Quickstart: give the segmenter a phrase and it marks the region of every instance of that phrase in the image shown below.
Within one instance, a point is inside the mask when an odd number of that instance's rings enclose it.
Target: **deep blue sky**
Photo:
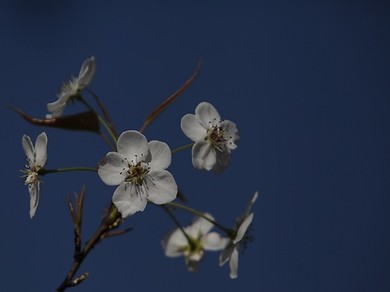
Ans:
[[[32,127],[4,106],[12,104],[34,116],[43,117],[46,113],[46,103],[54,100],[62,82],[78,71],[83,60],[93,54],[97,60],[97,71],[91,86],[104,100],[120,130],[138,129],[146,116],[156,105],[180,86],[192,73],[199,58],[204,61],[200,78],[146,131],[147,138],[165,140],[173,148],[189,142],[179,127],[181,116],[193,111],[199,102],[206,100],[214,104],[223,117],[235,121],[240,130],[241,139],[228,170],[220,175],[197,171],[191,168],[189,151],[175,155],[170,170],[194,207],[210,212],[223,224],[230,226],[242,211],[254,191],[259,189],[261,196],[254,207],[253,242],[240,258],[239,278],[233,281],[228,278],[228,267],[218,268],[216,253],[208,253],[196,274],[186,272],[183,259],[166,259],[160,247],[160,240],[174,225],[162,210],[153,206],[127,220],[126,226],[135,226],[134,231],[120,238],[109,239],[96,247],[79,272],[90,271],[90,279],[72,291],[106,291],[113,289],[132,291],[155,291],[162,288],[185,291],[390,291],[389,149],[390,11],[386,1],[134,1],[61,1],[33,1],[8,0],[0,3],[0,74],[2,182],[0,259],[2,263],[0,291],[53,291],[63,279],[72,259],[72,226],[66,203],[66,195],[80,189],[84,182],[87,186],[85,221],[85,236],[92,233],[115,188],[105,186],[94,173],[50,175],[43,178],[40,206],[33,221],[28,216],[28,193],[19,172],[25,163],[21,143],[22,134],[27,134],[35,138],[43,129],[49,134],[48,167],[93,166],[109,151],[96,135]],[[192,218],[180,212],[184,223]],[[71,106],[66,113],[76,112],[79,108]]]

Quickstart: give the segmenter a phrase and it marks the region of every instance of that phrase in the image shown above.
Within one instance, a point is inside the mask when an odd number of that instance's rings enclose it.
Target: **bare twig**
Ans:
[[[61,292],[70,287],[77,285],[83,281],[84,281],[88,274],[89,273],[85,273],[78,277],[74,278],[79,268],[91,250],[104,238],[108,232],[118,227],[122,222],[121,216],[116,207],[111,203],[107,214],[96,231],[92,236],[86,243],[83,249],[74,258],[73,263],[70,269],[65,278],[56,291]]]
[[[126,228],[121,230],[116,230],[108,232],[105,233],[102,237],[102,239],[105,238],[113,237],[121,235],[126,233],[132,230],[133,228],[131,227]]]

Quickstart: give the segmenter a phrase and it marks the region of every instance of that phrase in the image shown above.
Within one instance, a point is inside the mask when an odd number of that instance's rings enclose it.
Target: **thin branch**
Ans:
[[[132,230],[134,228],[130,227],[127,227],[129,228],[126,228],[122,230],[116,230],[108,232],[107,232],[102,236],[102,240],[104,238],[114,237],[117,236],[122,235]]]
[[[115,206],[111,202],[110,204],[109,211],[105,217],[102,221],[99,227],[92,236],[86,243],[84,247],[74,259],[71,267],[65,278],[56,291],[61,292],[70,287],[77,285],[82,282],[84,278],[79,281],[78,280],[80,277],[74,278],[77,272],[84,260],[92,249],[105,237],[108,232],[119,226],[122,222],[121,215]],[[83,275],[88,275],[88,273],[84,273],[81,277],[83,277]]]
[[[117,131],[107,110],[102,101],[95,92],[88,88],[85,89],[94,97],[94,98],[103,114],[103,115],[109,126],[111,130],[115,135],[115,136],[119,136],[118,135]]]

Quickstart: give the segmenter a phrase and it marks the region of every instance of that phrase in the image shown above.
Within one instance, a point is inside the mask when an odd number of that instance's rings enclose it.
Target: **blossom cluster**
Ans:
[[[164,208],[174,220],[177,228],[168,233],[162,241],[162,246],[167,257],[183,256],[189,271],[196,271],[205,251],[221,251],[218,263],[222,266],[229,261],[231,278],[237,277],[239,251],[250,238],[249,231],[253,218],[252,207],[258,196],[256,191],[244,214],[237,219],[234,228],[227,228],[216,221],[210,213],[198,211],[175,201],[180,194],[176,180],[168,169],[171,165],[173,152],[166,142],[155,140],[148,141],[141,130],[129,129],[118,135],[112,121],[98,97],[88,88],[96,71],[96,58],[92,57],[85,60],[77,77],[73,77],[62,85],[56,101],[47,104],[48,115],[39,123],[43,126],[60,127],[71,130],[90,130],[91,123],[99,123],[98,130],[102,126],[108,134],[105,139],[110,141],[111,150],[97,162],[97,167],[87,168],[80,167],[59,169],[46,169],[48,137],[44,131],[38,136],[34,146],[29,136],[23,134],[22,143],[27,160],[26,168],[22,170],[30,196],[30,218],[35,216],[39,201],[41,177],[47,174],[82,170],[95,171],[104,184],[115,187],[112,196],[113,209],[105,218],[111,220],[104,232],[108,232],[121,224],[125,218],[145,210],[147,203],[155,204]],[[223,120],[215,107],[208,102],[198,103],[194,113],[187,113],[182,117],[180,125],[183,132],[192,142],[188,145],[177,149],[177,151],[191,147],[192,166],[199,170],[221,173],[228,167],[231,158],[232,150],[236,150],[239,137],[239,132],[235,123],[229,120]],[[173,212],[177,207],[196,215],[191,225],[184,227],[179,222]],[[66,107],[73,102],[80,102],[87,106],[88,114],[65,115]],[[97,99],[103,117],[96,112],[83,96],[85,90]],[[72,216],[76,225],[81,219],[81,209],[77,215],[72,205],[69,203]],[[163,109],[169,102],[165,102],[157,110]],[[64,282],[62,287],[70,287],[70,283]],[[31,123],[36,124],[37,119],[30,119]],[[220,232],[212,231],[216,227]],[[83,204],[78,204],[80,210]]]

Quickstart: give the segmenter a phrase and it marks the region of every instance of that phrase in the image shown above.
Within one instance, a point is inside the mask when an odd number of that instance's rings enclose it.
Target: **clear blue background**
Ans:
[[[256,189],[262,194],[254,207],[253,235],[255,239],[240,258],[239,279],[229,280],[227,266],[219,268],[217,264],[218,253],[207,253],[197,273],[187,273],[182,259],[165,258],[159,241],[174,225],[160,208],[149,205],[145,211],[126,220],[125,226],[133,226],[134,230],[125,236],[106,240],[91,253],[79,272],[90,272],[90,278],[72,291],[108,291],[112,289],[131,291],[285,291],[390,291],[389,166],[390,55],[389,6],[387,1],[123,1],[40,1],[2,0],[0,6],[0,47],[1,185],[0,291],[53,291],[64,278],[72,259],[72,226],[65,197],[87,185],[84,240],[94,231],[114,189],[105,185],[92,173],[71,173],[44,176],[39,208],[33,221],[28,216],[28,193],[19,172],[25,162],[21,144],[21,136],[26,133],[34,139],[44,129],[49,136],[47,168],[74,166],[94,166],[109,149],[95,134],[33,127],[5,106],[14,105],[37,117],[45,117],[47,103],[55,100],[61,83],[72,74],[77,74],[84,59],[92,55],[97,58],[97,72],[90,87],[102,97],[120,130],[139,129],[148,113],[182,84],[192,73],[200,57],[204,64],[201,74],[191,87],[146,130],[146,138],[166,141],[172,148],[188,143],[179,126],[182,114],[192,112],[200,101],[206,100],[214,104],[223,117],[236,122],[240,130],[241,139],[228,170],[220,175],[197,171],[191,167],[189,151],[177,154],[170,169],[192,206],[211,213],[223,224],[230,227]],[[188,223],[192,216],[178,212],[184,223]],[[75,106],[67,108],[67,113],[77,112],[80,108]]]

